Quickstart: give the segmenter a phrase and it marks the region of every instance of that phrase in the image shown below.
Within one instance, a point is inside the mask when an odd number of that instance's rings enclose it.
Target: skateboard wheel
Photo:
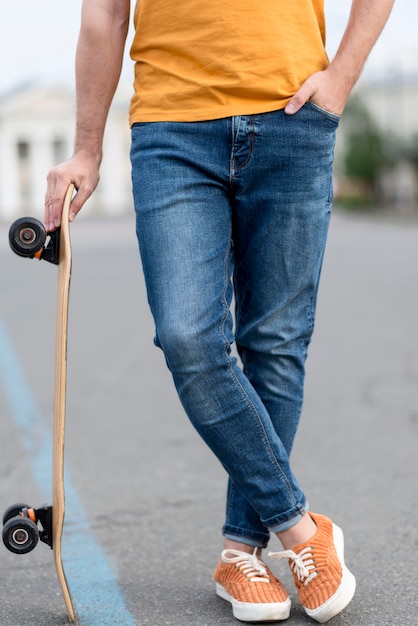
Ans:
[[[12,224],[9,230],[9,242],[13,251],[20,256],[27,257],[32,257],[43,248],[46,241],[47,233],[41,221],[31,217],[24,217],[17,220]]]
[[[3,526],[5,525],[8,520],[19,515],[23,509],[30,509],[29,505],[23,503],[20,503],[9,506],[4,513],[2,522]]]
[[[33,550],[37,544],[39,539],[39,531],[37,526],[31,519],[24,517],[18,516],[8,520],[3,528],[3,540],[4,544],[8,550],[14,553],[19,554],[27,553]]]

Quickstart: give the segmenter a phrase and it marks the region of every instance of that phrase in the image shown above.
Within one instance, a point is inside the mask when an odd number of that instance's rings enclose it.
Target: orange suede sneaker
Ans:
[[[257,547],[252,554],[230,549],[223,552],[214,574],[217,595],[231,603],[234,617],[240,621],[249,622],[263,622],[284,620],[289,617],[291,603],[286,590],[280,582],[260,559],[256,555]]]
[[[320,623],[325,623],[344,609],[349,603],[354,595],[356,583],[353,574],[349,571],[344,562],[344,540],[342,530],[329,519],[321,515],[309,513],[317,527],[317,531],[308,542],[296,546],[291,550],[268,554],[274,558],[287,558],[296,584],[300,601],[308,615]]]

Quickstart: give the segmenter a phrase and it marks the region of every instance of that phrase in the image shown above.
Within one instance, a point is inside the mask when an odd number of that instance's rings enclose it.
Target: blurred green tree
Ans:
[[[386,138],[364,103],[357,94],[350,98],[344,113],[345,142],[344,157],[344,170],[346,178],[351,182],[352,195],[357,197],[358,201],[372,202],[378,199],[379,191],[379,179],[383,171],[393,163],[393,156],[390,155]]]

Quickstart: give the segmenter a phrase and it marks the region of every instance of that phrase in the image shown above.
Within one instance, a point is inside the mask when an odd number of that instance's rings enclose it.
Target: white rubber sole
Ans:
[[[290,615],[291,602],[289,597],[286,601],[279,603],[250,603],[238,601],[229,594],[221,584],[216,583],[216,592],[219,597],[231,603],[234,617],[239,620],[245,622],[269,622],[280,621],[288,619]]]
[[[340,585],[334,594],[324,604],[317,608],[312,610],[305,608],[305,612],[313,619],[320,623],[325,623],[342,611],[350,602],[354,596],[356,585],[356,581],[354,576],[347,568],[344,561],[344,540],[343,531],[333,523],[333,534],[334,542],[339,559],[342,566],[342,579]]]

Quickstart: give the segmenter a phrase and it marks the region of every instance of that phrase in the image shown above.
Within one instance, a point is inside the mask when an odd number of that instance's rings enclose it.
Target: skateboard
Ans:
[[[56,570],[70,620],[75,622],[75,612],[64,572],[61,555],[61,542],[64,522],[65,506],[64,481],[64,453],[66,406],[67,345],[68,308],[71,273],[71,246],[69,228],[69,209],[75,186],[71,184],[67,191],[63,209],[61,227],[56,231],[48,235],[42,223],[34,218],[20,218],[11,225],[9,233],[9,242],[13,251],[20,256],[45,260],[58,265],[55,364],[55,378],[53,412],[52,479],[52,505],[44,505],[38,508],[21,503],[10,506],[5,512],[3,518],[3,541],[7,549],[16,554],[25,554],[34,549],[39,540],[49,545],[53,552]]]

